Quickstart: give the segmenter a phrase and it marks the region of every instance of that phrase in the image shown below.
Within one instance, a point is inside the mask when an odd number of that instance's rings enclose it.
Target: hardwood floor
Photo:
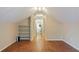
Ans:
[[[35,42],[27,41],[19,41],[21,42],[16,42],[7,48],[2,51],[3,52],[41,52],[39,51],[44,52],[77,52],[77,50],[65,43],[66,42],[60,41],[47,41],[43,42],[43,44],[39,47],[38,48]]]

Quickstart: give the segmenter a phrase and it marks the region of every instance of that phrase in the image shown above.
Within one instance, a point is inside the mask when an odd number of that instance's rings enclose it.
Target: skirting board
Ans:
[[[0,49],[0,52],[9,46],[16,42],[16,40],[14,40],[14,41],[4,47],[5,48]]]
[[[74,45],[70,43],[65,40],[63,40],[64,42],[68,44],[74,48],[79,51],[79,48],[75,47]]]
[[[47,39],[47,41],[62,41],[64,39]]]

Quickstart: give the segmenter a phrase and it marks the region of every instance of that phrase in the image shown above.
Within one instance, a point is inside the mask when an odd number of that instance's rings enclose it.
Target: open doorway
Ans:
[[[36,35],[36,37],[41,36],[42,36],[43,30],[43,24],[44,26],[43,21],[43,15],[36,15],[35,22]]]
[[[43,38],[42,40],[43,36],[44,31],[43,33],[44,27],[44,19],[42,14],[39,14],[35,16],[35,29],[36,33],[36,37],[35,41],[36,39],[36,44],[38,49],[39,49],[40,51],[43,46]]]

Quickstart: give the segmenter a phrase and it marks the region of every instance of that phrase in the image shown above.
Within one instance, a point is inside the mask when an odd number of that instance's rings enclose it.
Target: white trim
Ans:
[[[47,39],[47,41],[63,41],[63,39]]]
[[[49,39],[63,39],[65,37],[62,35],[50,35],[46,37]]]
[[[65,40],[63,40],[64,42],[68,44],[74,48],[79,51],[79,48],[72,44]]]
[[[9,46],[16,42],[16,40],[12,41],[12,42],[8,44],[4,47],[1,49],[0,48],[0,52]]]

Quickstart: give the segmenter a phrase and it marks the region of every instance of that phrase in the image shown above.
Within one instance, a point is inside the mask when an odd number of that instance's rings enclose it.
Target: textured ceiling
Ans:
[[[0,7],[0,22],[17,22],[24,19],[25,18],[26,18],[33,14],[34,10],[30,7],[31,8],[27,7]],[[50,15],[52,17],[57,18],[55,19],[63,23],[75,23],[79,21],[79,8],[73,7],[55,7],[57,8],[53,7],[51,7],[49,8],[48,6],[47,11],[48,15]]]

